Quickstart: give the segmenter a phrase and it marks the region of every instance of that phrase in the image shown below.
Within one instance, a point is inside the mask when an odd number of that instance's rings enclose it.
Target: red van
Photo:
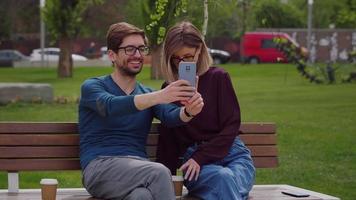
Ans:
[[[246,32],[242,38],[241,47],[241,57],[243,62],[253,63],[268,62],[287,62],[287,60],[283,53],[276,48],[276,44],[272,40],[277,37],[281,38],[285,38],[293,43],[298,47],[300,46],[286,33],[280,32]]]

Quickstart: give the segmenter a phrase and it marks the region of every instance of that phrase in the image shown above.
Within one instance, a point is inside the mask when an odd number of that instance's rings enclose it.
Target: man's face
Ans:
[[[117,68],[122,75],[131,76],[136,76],[142,69],[143,64],[144,56],[137,48],[141,47],[141,48],[145,46],[144,40],[141,35],[130,35],[124,38],[122,43],[119,47],[119,49],[117,53],[112,52],[112,54],[116,54],[111,56],[111,58]]]

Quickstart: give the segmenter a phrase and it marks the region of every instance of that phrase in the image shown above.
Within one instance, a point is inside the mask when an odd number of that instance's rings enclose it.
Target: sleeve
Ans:
[[[81,88],[81,97],[80,102],[81,106],[87,108],[96,112],[101,116],[105,117],[117,115],[125,115],[137,112],[139,112],[134,103],[134,95],[122,96],[116,96],[108,92],[104,84],[101,80],[97,79],[89,79],[84,82]]]
[[[176,175],[176,169],[180,168],[181,163],[179,161],[179,156],[180,154],[178,141],[179,141],[175,136],[175,131],[170,128],[164,126],[164,125],[160,124],[158,127],[159,138],[158,142],[157,151],[157,162],[161,163],[171,170],[172,175]]]
[[[199,145],[197,151],[193,154],[192,158],[198,163],[202,165],[220,160],[224,158],[228,153],[235,138],[238,134],[241,122],[240,113],[240,109],[238,101],[230,78],[228,73],[224,73],[218,81],[216,96],[217,95],[218,116],[219,130],[218,134],[207,142]]]
[[[165,126],[170,127],[174,127],[179,126],[184,124],[180,117],[180,107],[176,106],[178,105],[170,104],[159,104],[153,107],[154,111],[154,116],[160,120]]]

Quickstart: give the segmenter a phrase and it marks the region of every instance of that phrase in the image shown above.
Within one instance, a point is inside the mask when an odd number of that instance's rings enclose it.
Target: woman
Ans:
[[[237,136],[241,121],[239,105],[229,75],[223,69],[215,67],[210,67],[212,60],[208,52],[207,47],[200,32],[194,25],[189,22],[184,21],[170,28],[166,36],[163,46],[163,52],[162,69],[166,81],[163,85],[163,87],[178,79],[178,66],[181,61],[197,62],[197,74],[199,77],[199,83],[197,88],[204,100],[204,106],[201,113],[195,116],[191,116],[187,111],[185,114],[194,118],[186,125],[181,127],[169,128],[162,126],[159,128],[160,136],[158,151],[158,161],[166,165],[174,174],[176,169],[179,168],[184,172],[185,183],[190,195],[209,200],[234,200],[247,199],[254,182],[255,175],[255,171],[249,150],[245,146],[241,140]],[[178,158],[183,155],[183,162]]]

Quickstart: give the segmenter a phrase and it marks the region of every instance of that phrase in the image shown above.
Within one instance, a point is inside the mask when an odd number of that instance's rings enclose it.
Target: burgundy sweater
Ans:
[[[183,164],[179,157],[182,156],[188,147],[194,144],[198,144],[198,150],[191,156],[200,166],[220,160],[226,156],[231,146],[233,141],[238,134],[241,121],[240,116],[240,110],[237,98],[229,76],[223,69],[215,67],[210,67],[208,71],[199,77],[198,90],[204,101],[204,106],[201,112],[185,125],[180,127],[170,128],[161,125],[159,128],[160,135],[158,149],[157,160],[169,168],[174,175],[176,169]],[[163,84],[164,88],[167,84]]]

